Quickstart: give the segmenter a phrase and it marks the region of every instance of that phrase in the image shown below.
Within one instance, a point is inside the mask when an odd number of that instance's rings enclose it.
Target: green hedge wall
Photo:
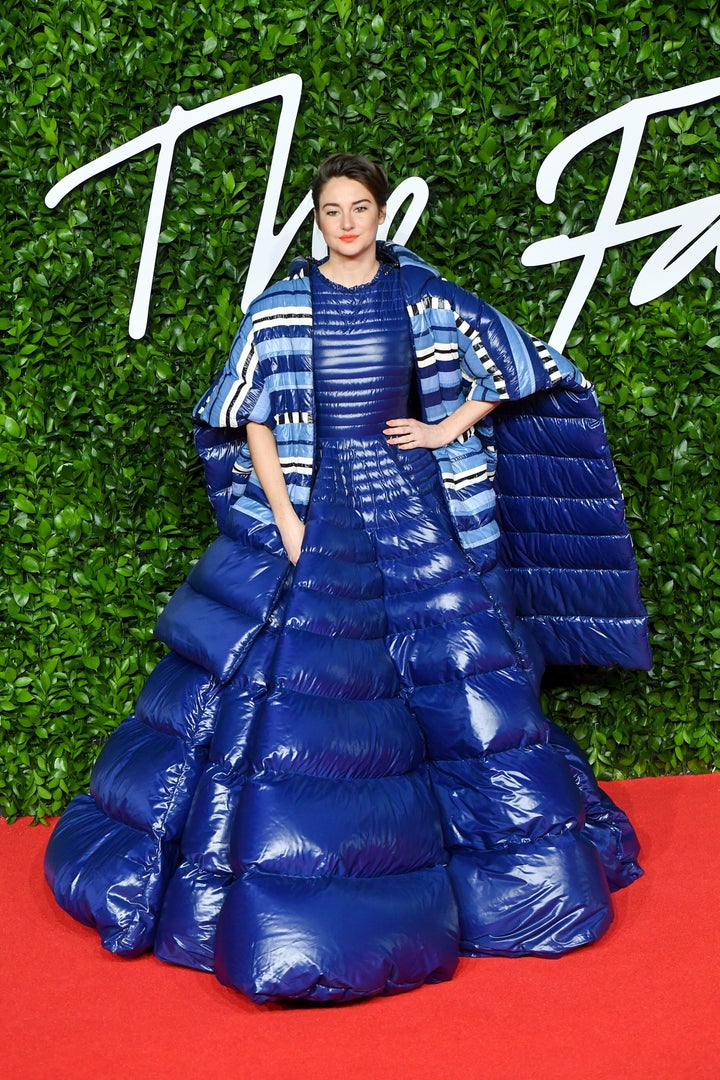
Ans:
[[[176,103],[189,108],[290,72],[300,73],[304,87],[281,214],[290,214],[307,190],[315,161],[336,149],[364,151],[387,162],[393,183],[418,172],[430,183],[431,201],[411,241],[420,254],[539,334],[548,337],[579,264],[525,269],[519,257],[530,241],[559,231],[584,232],[594,225],[619,143],[613,136],[584,153],[566,173],[553,207],[539,203],[533,186],[543,156],[574,129],[629,100],[717,76],[720,26],[715,3],[594,0],[509,0],[502,2],[411,0],[359,5],[348,0],[210,0],[185,4],[174,0],[40,0],[2,7],[0,46],[6,89],[2,102],[2,359],[0,474],[8,494],[2,504],[0,709],[2,813],[51,815],[87,783],[90,765],[108,732],[131,710],[140,685],[163,651],[150,635],[157,614],[215,532],[191,442],[189,410],[224,358],[236,323],[279,113],[277,101],[226,117],[185,135],[176,149],[147,335],[140,343],[128,337],[128,317],[156,158],[154,150],[82,186],[49,211],[42,200],[49,187],[71,169],[165,120]],[[585,670],[553,671],[546,680],[546,708],[582,742],[602,777],[710,770],[717,765],[719,740],[715,723],[720,652],[718,361],[718,276],[710,257],[666,297],[636,309],[628,303],[632,282],[661,237],[611,250],[567,350],[598,385],[626,498],[652,621],[656,665],[651,673]],[[716,192],[720,181],[720,101],[650,122],[629,197],[630,213],[644,215]],[[296,246],[309,244],[309,226]]]

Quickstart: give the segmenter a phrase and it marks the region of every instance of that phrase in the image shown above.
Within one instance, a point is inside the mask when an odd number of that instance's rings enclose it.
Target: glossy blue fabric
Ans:
[[[142,690],[135,713],[110,737],[93,770],[90,794],[73,800],[52,835],[45,868],[59,902],[79,920],[96,926],[106,947],[125,956],[153,947],[160,958],[210,971],[258,1002],[282,998],[337,1001],[404,990],[451,977],[459,955],[557,955],[598,938],[612,919],[610,892],[637,877],[637,842],[627,819],[600,790],[579,748],[545,719],[538,704],[539,651],[513,617],[503,573],[493,566],[481,573],[460,545],[433,455],[426,450],[398,451],[381,434],[385,421],[406,405],[411,382],[410,343],[396,278],[390,271],[359,291],[317,286],[315,319],[319,446],[302,553],[295,569],[286,560],[274,525],[237,515],[193,570],[160,619],[158,632],[172,648]],[[340,347],[349,325],[357,336],[350,373]]]
[[[382,263],[372,289],[363,286],[348,289],[329,280],[316,268],[313,277],[313,294],[315,314],[313,330],[313,356],[316,388],[317,438],[357,438],[380,435],[387,420],[407,415],[412,367],[412,348],[410,326],[404,307],[399,274]]]

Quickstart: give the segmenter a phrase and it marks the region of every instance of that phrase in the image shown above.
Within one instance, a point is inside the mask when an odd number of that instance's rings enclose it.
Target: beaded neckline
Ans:
[[[380,262],[377,270],[374,276],[369,281],[360,283],[353,285],[344,285],[334,281],[321,273],[319,263],[314,267],[314,271],[322,280],[322,282],[330,288],[344,293],[355,292],[368,288],[374,285],[381,276],[385,276],[394,268],[386,263]]]

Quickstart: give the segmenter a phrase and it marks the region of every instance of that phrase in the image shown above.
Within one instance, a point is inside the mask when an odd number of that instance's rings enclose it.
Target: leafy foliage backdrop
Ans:
[[[0,55],[4,63],[1,183],[3,382],[0,403],[1,504],[0,812],[51,815],[87,783],[90,766],[104,738],[130,710],[142,682],[163,651],[150,635],[157,614],[215,533],[190,435],[190,409],[223,360],[236,324],[279,114],[277,101],[223,118],[187,134],[176,147],[147,334],[141,343],[128,338],[128,317],[156,160],[154,150],[80,187],[51,211],[42,202],[47,189],[66,172],[166,120],[174,105],[190,108],[292,71],[305,83],[280,218],[284,222],[306,193],[316,160],[335,149],[363,151],[386,162],[393,182],[420,173],[430,184],[431,200],[411,243],[424,257],[540,335],[548,337],[579,264],[524,269],[519,255],[534,238],[593,228],[619,144],[613,136],[584,153],[568,170],[552,208],[538,202],[533,185],[541,159],[570,132],[629,100],[717,76],[720,24],[714,3],[604,0],[386,0],[296,0],[39,0],[0,5]],[[562,669],[546,678],[546,707],[584,746],[602,777],[710,770],[718,764],[717,708],[720,656],[718,357],[718,276],[709,258],[670,294],[638,309],[628,305],[631,283],[661,237],[611,251],[567,350],[598,386],[624,490],[652,620],[655,666],[651,673]],[[715,193],[720,181],[720,106],[719,101],[648,124],[628,204],[634,217]],[[309,225],[296,247],[309,247]]]

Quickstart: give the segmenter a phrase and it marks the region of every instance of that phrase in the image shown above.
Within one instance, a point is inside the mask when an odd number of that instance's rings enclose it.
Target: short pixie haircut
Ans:
[[[384,168],[364,156],[345,153],[336,153],[323,160],[319,166],[311,188],[313,203],[316,212],[318,211],[321,192],[329,180],[340,177],[346,177],[360,183],[370,191],[378,207],[384,207],[388,199],[388,178]]]

